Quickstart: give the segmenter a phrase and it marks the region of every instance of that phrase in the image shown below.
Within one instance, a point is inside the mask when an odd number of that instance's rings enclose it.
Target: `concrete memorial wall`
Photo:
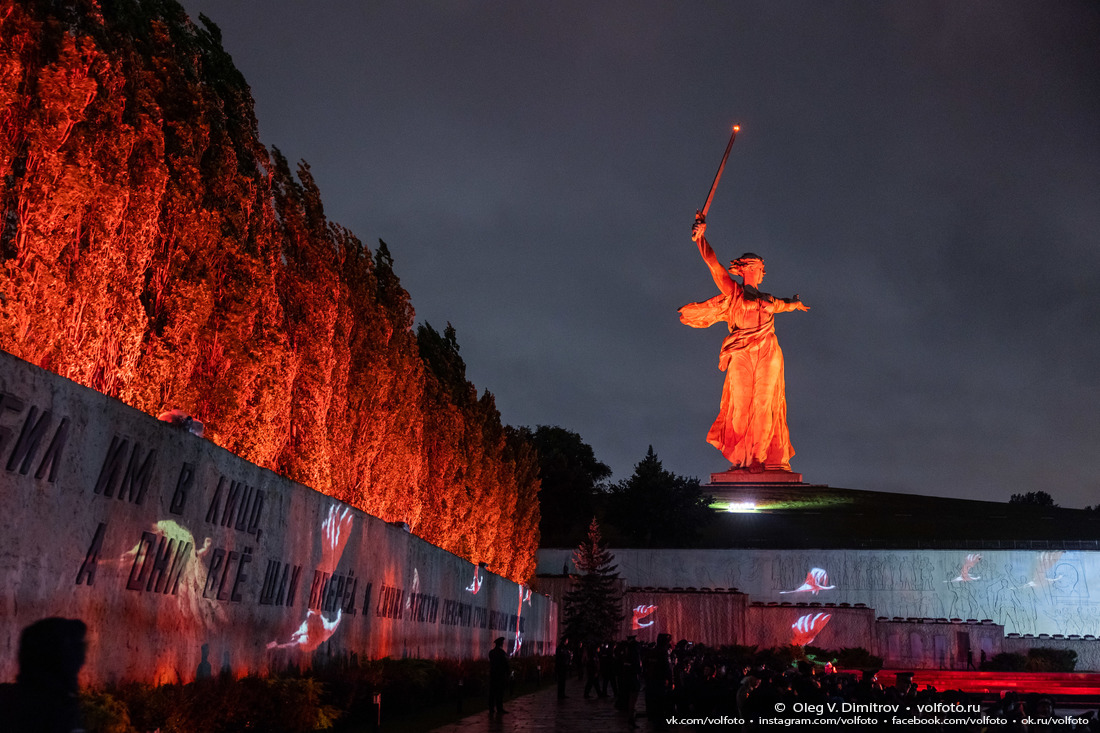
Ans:
[[[943,621],[896,619],[877,623],[874,632],[874,648],[888,668],[963,669],[970,665],[979,666],[983,658],[990,659],[1004,651],[1003,644],[1005,640],[1003,627],[990,621],[982,623],[966,623]],[[1043,646],[1033,640],[1029,647]]]
[[[802,603],[768,604],[751,601],[748,595],[732,591],[715,592],[632,588],[624,596],[623,636],[633,633],[641,642],[654,642],[661,633],[669,633],[674,643],[682,639],[715,647],[730,644],[749,645],[761,648],[811,644],[825,648],[866,647],[875,639],[876,618],[873,609]]]
[[[260,673],[356,654],[362,657],[474,658],[484,656],[495,638],[504,635],[515,654],[552,653],[557,610],[553,602],[389,524],[243,460],[205,440],[0,351],[0,680],[14,680],[19,634],[26,625],[48,616],[79,618],[89,626],[88,658],[81,678],[84,685],[130,679],[157,682],[191,681],[200,671],[229,669],[233,674]]]
[[[734,592],[674,592],[667,590],[641,589],[633,588],[623,595],[623,621],[622,638],[632,633],[642,642],[655,642],[659,633],[670,633],[674,642],[683,639],[714,646],[726,644],[745,644],[747,628],[745,614],[747,596]]]
[[[757,603],[749,606],[746,613],[747,628],[751,630],[751,643],[763,648],[788,645],[806,646],[811,645],[831,649],[852,648],[856,647],[873,648],[870,643],[874,636],[875,618],[873,610],[862,608],[846,608],[799,606],[768,606]]]
[[[1012,635],[1002,640],[1000,648],[1001,652],[1018,654],[1026,656],[1029,650],[1033,648],[1040,648],[1062,650],[1072,650],[1077,656],[1075,671],[1100,671],[1100,640],[1083,640],[1072,638],[1049,638],[1044,635],[1038,638]]]
[[[719,588],[735,588],[749,595],[753,601],[865,604],[880,616],[988,620],[1003,626],[1006,633],[1041,635],[1100,635],[1100,551],[1006,550],[782,550],[726,549],[704,550],[649,550],[612,548],[619,574],[628,586]],[[570,563],[571,551],[554,549],[539,551],[538,573],[560,573],[564,563]]]

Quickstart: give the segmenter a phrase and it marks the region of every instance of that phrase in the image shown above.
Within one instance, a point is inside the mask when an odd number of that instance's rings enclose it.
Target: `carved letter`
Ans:
[[[220,601],[228,600],[229,596],[225,586],[230,573],[230,569],[234,561],[239,559],[241,553],[231,550],[228,554],[228,558],[226,561],[225,566],[218,589],[216,598]]]
[[[107,497],[113,497],[115,484],[127,450],[129,446],[129,441],[117,436],[113,437],[94,489],[94,494],[102,494]]]
[[[175,490],[171,499],[169,511],[174,514],[182,514],[188,497],[189,492],[193,485],[195,474],[194,465],[190,463],[184,462],[182,466]]]
[[[355,593],[356,593],[358,578],[351,578],[352,585],[350,591],[346,594],[347,602],[346,606],[343,608],[343,612],[347,615],[356,615],[357,611],[355,607]]]
[[[101,521],[98,526],[85,558],[78,572],[76,582],[77,586],[86,580],[86,584],[90,586],[94,584],[94,578],[99,556],[101,550],[107,524]]]
[[[239,587],[241,583],[247,581],[249,576],[245,572],[245,568],[252,560],[252,552],[251,548],[245,548],[243,554],[241,555],[236,576],[230,596],[230,600],[236,602],[240,602],[242,598],[239,592]]]
[[[15,413],[21,412],[24,408],[24,404],[22,400],[14,395],[0,392],[0,417],[5,409]],[[0,452],[4,449],[13,434],[12,429],[5,427],[0,427]]]
[[[248,510],[251,504],[254,488],[246,485],[239,503],[239,507],[237,513],[237,520],[234,526],[235,530],[244,531],[246,527],[248,518]]]
[[[207,598],[212,597],[211,593],[216,588],[219,575],[223,568],[223,564],[225,560],[225,549],[217,548],[211,552],[210,565],[208,571],[207,582],[202,595]]]
[[[142,590],[150,564],[149,560],[155,552],[154,547],[157,538],[155,534],[145,531],[139,541],[126,587],[130,590]]]
[[[247,532],[251,534],[258,534],[260,520],[264,504],[265,492],[257,489],[249,517],[247,528]]]
[[[220,524],[223,526],[230,526],[232,522],[241,490],[244,486],[242,482],[231,481],[229,490],[226,497],[225,503],[225,507]]]
[[[163,589],[164,593],[177,594],[179,584],[182,573],[188,562],[191,556],[192,543],[188,542],[180,545],[177,552],[170,575]]]
[[[156,552],[152,555],[153,559],[145,589],[149,591],[155,588],[156,592],[163,592],[171,566],[175,544],[175,540],[161,536]]]
[[[278,588],[279,572],[282,567],[281,562],[273,560],[268,560],[263,582],[259,597],[259,605],[272,605]]]
[[[294,566],[287,591],[285,604],[288,608],[294,605],[294,598],[299,584],[302,567],[300,566]]]
[[[214,496],[211,501],[205,519],[206,523],[218,524],[219,512],[222,492],[225,482],[225,478],[223,475],[219,480]]]
[[[7,471],[15,471],[21,459],[23,464],[18,467],[19,474],[27,475],[40,443],[52,420],[51,411],[43,411],[37,422],[34,421],[38,414],[38,410],[35,406],[31,406],[18,439],[6,465]]]
[[[156,450],[152,449],[148,452],[143,463],[138,467],[138,457],[141,450],[140,444],[135,443],[132,450],[130,460],[120,486],[118,496],[120,500],[126,499],[138,505],[142,504],[150,483],[153,470],[155,466]]]
[[[288,581],[291,566],[288,562],[284,567],[281,581],[279,582],[278,591],[274,601],[274,605],[289,605],[290,596],[287,595]]]
[[[45,474],[47,465],[50,467],[48,481],[53,484],[56,480],[57,464],[60,462],[67,438],[70,423],[69,418],[65,417],[61,421],[35,475],[35,479],[41,479]]]

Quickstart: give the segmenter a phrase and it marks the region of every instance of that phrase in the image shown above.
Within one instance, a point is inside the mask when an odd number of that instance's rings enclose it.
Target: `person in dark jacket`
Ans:
[[[489,652],[490,681],[489,686],[489,714],[504,714],[503,702],[504,692],[509,676],[509,664],[507,652],[502,648],[506,637],[498,637],[494,642],[494,646]]]
[[[565,699],[566,695],[566,682],[572,657],[567,638],[563,638],[557,648],[555,656],[555,667],[558,689],[558,699]]]
[[[78,674],[85,661],[86,626],[81,620],[52,617],[40,620],[23,629],[20,639],[18,655],[19,670],[15,684],[0,685],[0,728],[11,733],[69,733],[82,730],[79,702]]]

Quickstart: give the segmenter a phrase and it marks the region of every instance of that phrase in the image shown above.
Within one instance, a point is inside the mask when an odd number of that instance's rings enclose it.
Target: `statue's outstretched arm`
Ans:
[[[734,293],[736,289],[734,282],[728,272],[720,264],[715,253],[705,238],[706,223],[697,218],[692,234],[693,240],[697,243],[701,255],[707,264],[715,283],[723,294],[730,295]]]
[[[767,311],[774,313],[788,312],[797,310],[802,311],[807,311],[811,309],[799,299],[798,293],[792,298],[772,298],[766,307]]]

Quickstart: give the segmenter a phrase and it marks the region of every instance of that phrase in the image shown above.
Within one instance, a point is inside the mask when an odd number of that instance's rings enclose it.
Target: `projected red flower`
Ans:
[[[823,613],[807,614],[799,618],[791,627],[793,632],[791,644],[797,646],[804,646],[811,643],[829,621],[831,614]]]

